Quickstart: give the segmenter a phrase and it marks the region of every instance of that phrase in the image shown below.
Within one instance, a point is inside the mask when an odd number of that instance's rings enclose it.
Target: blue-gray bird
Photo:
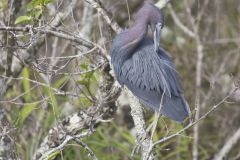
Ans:
[[[133,26],[118,34],[113,41],[111,55],[111,61],[117,80],[121,85],[125,85],[144,105],[158,112],[160,111],[162,114],[178,122],[181,122],[190,115],[190,110],[188,105],[184,98],[183,93],[175,67],[170,56],[160,46],[160,34],[164,24],[164,18],[161,10],[149,2],[145,2],[141,9],[136,14],[134,17],[134,22]],[[147,37],[148,29],[150,27],[153,33],[153,38]]]

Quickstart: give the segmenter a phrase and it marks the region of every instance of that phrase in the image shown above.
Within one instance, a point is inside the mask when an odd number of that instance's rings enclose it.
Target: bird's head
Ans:
[[[159,47],[160,43],[160,39],[161,29],[163,28],[164,24],[164,17],[162,11],[153,4],[150,0],[146,0],[144,4],[134,16],[134,18],[135,22],[139,22],[147,24],[151,29],[154,34],[154,43],[155,51],[157,51]]]
[[[146,7],[146,8],[145,12],[146,10],[148,13],[148,24],[149,24],[151,29],[154,34],[154,41],[155,51],[157,51],[159,47],[160,43],[160,39],[161,31],[164,25],[164,17],[162,11],[153,4],[149,2],[145,2],[144,7]]]

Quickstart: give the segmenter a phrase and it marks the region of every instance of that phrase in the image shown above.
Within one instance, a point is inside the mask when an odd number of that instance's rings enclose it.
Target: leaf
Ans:
[[[41,5],[37,5],[33,7],[35,8],[33,9],[38,10],[42,10],[43,6]]]
[[[29,70],[26,68],[25,67],[22,71],[22,75],[24,79],[22,80],[23,86],[23,88],[26,93],[24,96],[24,98],[28,103],[31,99],[30,86],[30,84],[29,80],[27,80],[29,77]]]
[[[51,104],[51,105],[55,111],[56,108],[54,108],[58,106],[57,100],[50,86],[48,87],[44,87],[44,91],[45,93],[49,98],[49,104]]]
[[[27,4],[27,9],[28,11],[32,11],[34,9],[41,9],[43,5],[41,4],[43,4],[42,0],[33,0]]]
[[[28,104],[24,105],[20,112],[20,122],[19,120],[18,125],[20,125],[21,126],[24,122],[25,120],[36,107],[36,103],[30,103],[32,104]]]
[[[45,112],[46,116],[46,119],[45,117],[44,122],[42,126],[43,126],[44,133],[45,132],[47,132],[49,128],[53,123],[55,121],[55,117],[53,112],[51,112],[51,111],[46,113],[46,111],[42,111]]]
[[[37,19],[41,16],[42,12],[42,10],[39,10],[35,12],[34,15],[35,19]]]
[[[57,151],[53,153],[49,156],[48,155],[47,160],[52,160],[56,158],[56,156],[60,154],[62,152],[58,150]]]
[[[54,88],[58,88],[57,89],[63,86],[69,79],[69,77],[65,76],[61,78],[54,83],[52,87]]]
[[[4,13],[6,11],[7,7],[7,0],[3,0],[1,5],[0,6],[0,11],[1,9]]]
[[[88,98],[84,97],[81,97],[80,99],[81,103],[81,107],[86,107],[91,105],[91,103]],[[84,94],[83,96],[85,96]]]
[[[26,5],[27,9],[27,11],[31,11],[33,8],[33,1],[30,2]]]
[[[17,24],[27,22],[32,20],[32,17],[28,16],[20,16],[15,20],[15,24]]]
[[[80,63],[80,68],[84,70],[87,70],[88,68],[88,66],[86,64],[82,63],[81,65]]]
[[[44,4],[45,2],[45,6],[46,5],[50,3],[55,2],[55,0],[45,0]]]
[[[84,79],[85,80],[79,80],[78,83],[84,86],[87,86],[89,83],[89,81],[88,81]]]

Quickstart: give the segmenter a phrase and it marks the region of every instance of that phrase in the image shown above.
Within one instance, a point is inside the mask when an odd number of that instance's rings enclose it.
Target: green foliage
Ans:
[[[29,68],[28,70],[25,66],[25,68],[23,68],[22,73],[23,81],[22,79],[23,88],[25,93],[24,97],[25,101],[30,101],[31,99],[30,87],[30,83],[28,79],[29,79]]]
[[[0,9],[4,12],[7,8],[7,0],[2,0],[0,5]]]
[[[131,156],[132,148],[133,150],[135,143],[135,139],[131,134],[128,129],[124,127],[119,130],[120,127],[115,123],[117,122],[112,122],[110,123],[105,125],[99,126],[94,134],[89,137],[84,138],[83,141],[85,143],[92,149],[95,155],[101,159],[108,160],[121,160],[124,158],[130,159],[137,160],[140,158],[137,154],[132,157]],[[63,151],[64,159],[68,160],[77,159],[91,160],[91,159],[85,149],[84,149],[80,146],[76,144],[72,144]]]
[[[47,160],[54,160],[56,157],[57,156],[62,152],[59,151],[57,151],[55,152],[48,157]]]
[[[62,87],[69,79],[69,77],[68,76],[64,76],[64,77],[59,78],[59,80],[58,80],[54,83],[53,83],[52,87],[58,89]]]
[[[56,0],[32,0],[32,1],[28,3],[27,8],[30,12],[31,11],[35,9],[41,9],[41,7],[45,6],[50,3],[54,2]]]
[[[32,17],[30,16],[21,16],[17,17],[17,19],[15,20],[15,24],[25,23],[30,22],[32,21]]]
[[[32,104],[25,104],[21,110],[20,109],[19,118],[18,125],[21,126],[22,126],[26,118],[31,114],[34,109],[36,109],[36,104],[34,103],[30,103]]]
[[[101,76],[100,72],[98,71],[92,70],[94,71],[89,71],[89,69],[88,67],[90,62],[87,59],[86,62],[81,64],[80,67],[81,68],[83,72],[87,72],[85,74],[81,74],[79,79],[78,82],[83,88],[82,89],[82,97],[80,101],[81,101],[81,106],[83,107],[91,105],[91,100],[88,99],[86,95],[88,95],[93,99],[95,99],[96,94],[98,87],[98,81],[100,80]]]
[[[30,138],[22,137],[20,142],[21,146],[20,152],[25,152],[25,159],[30,159],[31,148],[35,146],[38,142],[36,137],[44,137],[48,132],[53,123],[60,117],[63,109],[64,103],[70,100],[65,96],[59,96],[55,94],[54,89],[61,90],[69,82],[70,76],[64,76],[60,77],[51,84],[46,83],[39,73],[33,71],[25,67],[22,72],[22,76],[21,85],[24,93],[23,98],[25,103],[19,110],[13,112],[19,112],[17,123],[19,132],[25,132],[24,127],[32,128],[36,127],[33,123],[31,127],[31,119],[33,118],[41,124],[41,132],[35,133]],[[127,125],[122,126],[117,120],[114,120],[110,123],[102,124],[99,126],[94,134],[81,140],[89,146],[98,157],[104,157],[104,160],[112,160],[131,159],[136,160],[140,159],[139,153],[135,153],[132,158],[131,154],[136,144],[135,138],[132,134],[129,129],[126,128]],[[157,154],[161,159],[168,160],[175,159],[179,154],[181,159],[189,159],[190,157],[188,152],[191,139],[183,137],[179,137],[165,142],[157,146]],[[101,75],[99,71],[92,71],[79,75],[80,78],[78,82],[82,87],[82,91],[84,94],[77,100],[71,101],[71,103],[78,107],[79,105],[87,107],[93,103],[86,96],[96,96],[96,92],[98,87],[98,83],[101,78]],[[64,160],[84,159],[88,160],[92,159],[88,155],[87,151],[81,146],[73,142],[72,141],[62,152],[56,152],[49,157],[49,159],[55,159],[63,155]],[[167,119],[164,118],[159,121],[154,137],[155,142],[156,141],[164,137],[170,129],[170,135],[183,127]],[[37,102],[41,96],[47,97],[46,109],[42,108],[42,104]],[[45,84],[40,86],[36,89],[32,89],[34,83],[28,80],[30,79],[34,80],[32,74],[38,83]],[[80,66],[83,71],[84,72],[89,70],[88,65],[89,61]],[[147,117],[149,125],[153,120],[153,116]],[[14,96],[14,93],[10,94],[7,96]],[[14,86],[13,89],[17,89]],[[125,112],[120,114],[126,114]],[[166,127],[167,124],[168,130]]]
[[[38,20],[47,8],[46,7],[47,5],[54,2],[56,0],[34,0],[30,1],[27,5],[27,15],[20,16],[16,18],[15,23],[15,24],[19,24],[23,23],[26,24],[30,24],[34,22],[36,20]]]
[[[99,63],[95,63],[96,58],[89,54],[80,58],[72,59],[61,72],[73,72],[73,66],[78,68],[82,74],[49,75],[30,69],[31,63],[23,69],[20,76],[23,79],[14,79],[13,84],[1,100],[1,107],[4,107],[9,121],[13,124],[13,128],[17,130],[16,141],[18,154],[22,158],[28,160],[32,159],[33,152],[40,144],[48,133],[50,128],[57,122],[70,113],[78,111],[94,105],[98,93],[99,85],[102,76],[100,71],[90,68]],[[234,66],[239,63],[239,52],[237,43],[233,42],[229,43],[222,43],[217,44],[218,39],[228,40],[235,39],[239,29],[239,24],[235,17],[239,12],[235,4],[234,0],[222,2],[215,1],[205,6],[203,1],[195,3],[189,1],[191,15],[196,18],[204,6],[207,8],[203,13],[203,20],[199,24],[199,34],[204,46],[203,75],[201,87],[195,89],[196,63],[196,44],[195,40],[189,37],[176,25],[171,17],[168,9],[164,10],[166,24],[162,33],[162,45],[172,56],[183,82],[184,94],[193,110],[195,104],[194,101],[195,90],[201,88],[202,102],[207,99],[206,103],[200,112],[203,114],[220,99],[225,95],[226,88],[230,86],[225,78],[220,82],[221,78],[229,73],[239,76],[240,65]],[[80,139],[89,146],[100,160],[136,160],[140,159],[139,152],[135,153],[132,158],[131,153],[137,142],[134,136],[134,128],[126,128],[133,125],[127,120],[122,120],[121,116],[130,114],[120,108],[110,123],[102,123],[96,127],[96,131],[93,135]],[[225,138],[231,134],[232,130],[239,126],[239,121],[235,120],[239,117],[237,107],[226,107],[219,111],[214,113],[200,124],[199,159],[204,160],[211,159],[223,144]],[[166,160],[187,160],[192,159],[191,155],[192,145],[192,132],[190,128],[187,132],[156,146],[157,159]],[[28,0],[23,2],[15,22],[16,25],[29,24],[39,27],[49,24],[49,19],[53,20],[54,17],[48,17],[48,9],[47,5],[56,2],[53,0]],[[81,20],[83,6],[80,0],[77,5],[73,7],[72,15],[61,21],[59,28],[53,28],[56,32],[60,28],[62,33],[68,33],[75,34],[75,28],[81,29],[86,24]],[[66,145],[62,151],[53,153],[48,159],[54,159],[75,160],[79,159],[86,160],[91,160],[86,150],[78,144],[72,141]],[[108,48],[113,36],[109,31],[104,23],[98,23],[102,20],[100,17],[99,21],[93,21],[90,40],[96,42],[109,52]],[[153,137],[155,142],[182,129],[183,126],[176,123],[162,116],[159,121]],[[55,36],[46,34],[44,37],[44,44],[39,48],[34,48],[35,53],[32,56],[36,55],[40,57],[49,56],[53,46],[56,46],[57,52],[64,48],[62,44],[67,40],[58,37],[57,44],[59,45],[53,45]],[[186,4],[179,1],[175,1],[172,6],[178,17],[185,26],[192,30],[192,26],[189,20],[186,10]],[[70,43],[63,55],[55,55],[58,56],[66,56],[77,47],[81,53],[81,46],[75,43]],[[27,33],[13,32],[22,42],[27,43],[31,36]],[[0,10],[4,16],[7,13],[9,0],[0,0]],[[56,14],[65,10],[66,0],[56,4],[57,8]],[[146,111],[147,127],[152,123],[154,117],[152,112]],[[232,63],[226,63],[219,73],[220,64],[224,63],[225,56],[234,51],[231,55],[228,61]],[[113,15],[114,19],[121,23],[125,23],[124,15],[120,16]],[[237,155],[239,151],[239,143],[229,154],[230,155]],[[41,35],[34,34],[34,41],[39,42]],[[45,67],[49,61],[47,59],[38,65]],[[65,62],[65,59],[54,67],[59,67]],[[93,27],[103,27],[99,37],[99,28]],[[215,76],[215,72],[221,74],[220,78]],[[68,109],[66,104],[70,104],[70,111],[66,113]],[[109,1],[109,7],[115,2]],[[137,5],[129,5],[132,14],[131,6],[139,6]],[[209,90],[212,94],[206,94]],[[33,80],[39,82],[34,84]],[[46,81],[47,76],[51,77]],[[195,23],[198,24],[197,18]],[[125,7],[123,7],[125,14]]]
[[[35,108],[36,108],[37,104],[33,102],[34,103],[30,103],[30,102],[32,99],[31,92],[30,94],[31,90],[30,83],[28,79],[29,79],[29,69],[25,68],[22,71],[22,75],[23,79],[22,82],[23,88],[25,95],[24,93],[23,97],[26,102],[22,108],[21,109],[19,113],[19,118],[17,122],[18,127],[19,126],[22,126],[25,120],[32,112]]]

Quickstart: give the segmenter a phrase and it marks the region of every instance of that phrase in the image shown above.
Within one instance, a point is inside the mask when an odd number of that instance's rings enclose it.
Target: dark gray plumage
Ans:
[[[116,77],[118,81],[121,85],[126,85],[139,100],[145,105],[157,111],[160,109],[160,103],[162,99],[162,106],[160,112],[164,115],[176,121],[181,122],[187,117],[189,116],[190,112],[188,105],[184,99],[181,87],[177,73],[171,59],[164,50],[159,47],[160,35],[160,31],[164,24],[164,19],[161,11],[151,3],[145,2],[142,8],[137,13],[134,18],[134,25],[130,28],[117,35],[113,41],[111,56],[111,60]],[[154,39],[149,38],[146,36],[148,29],[148,25],[154,30]]]

